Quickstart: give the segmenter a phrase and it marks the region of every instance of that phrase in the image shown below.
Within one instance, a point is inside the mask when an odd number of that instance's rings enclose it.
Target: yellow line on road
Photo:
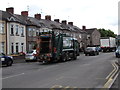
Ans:
[[[116,69],[114,63],[112,63],[112,66],[114,67],[113,71],[105,78],[107,79],[114,73]]]
[[[107,81],[103,87],[104,88],[110,88],[110,87],[114,81],[116,77],[115,75],[115,74],[118,75],[116,74],[118,70],[118,67],[115,63],[114,61],[112,65],[114,66],[114,70],[105,78],[109,80]],[[113,77],[114,75],[115,77]],[[110,79],[108,79],[108,78],[109,78]]]

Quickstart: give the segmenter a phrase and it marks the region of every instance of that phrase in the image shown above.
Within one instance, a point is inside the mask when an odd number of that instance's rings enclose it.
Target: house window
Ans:
[[[11,32],[11,35],[14,35],[14,27],[11,23],[11,27],[10,25],[11,29],[10,27],[11,31],[10,29]]]
[[[18,43],[16,43],[16,53],[18,53],[19,49]]]
[[[24,27],[21,27],[21,36],[24,36]]]
[[[14,53],[14,45],[15,44],[11,43],[11,53]]]
[[[18,28],[19,28],[17,24],[16,26],[16,35],[18,35]]]
[[[5,43],[6,42],[1,42],[0,50],[1,48],[0,52],[1,51],[0,53],[4,53],[4,51],[5,45],[4,47]]]
[[[28,28],[28,36],[31,36],[32,29],[30,28]]]
[[[39,30],[36,31],[36,36],[39,36]]]
[[[36,36],[36,31],[37,30],[33,29],[33,36]]]
[[[4,33],[4,23],[0,23],[0,33]]]
[[[24,47],[24,43],[21,43],[21,50],[23,53]]]

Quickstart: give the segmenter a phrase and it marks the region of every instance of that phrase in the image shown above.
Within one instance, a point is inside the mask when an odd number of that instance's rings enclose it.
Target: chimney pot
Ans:
[[[85,30],[86,30],[86,26],[82,26],[82,29]]]
[[[41,19],[41,14],[35,14],[34,17],[39,20]]]
[[[69,25],[73,26],[73,22],[68,22]]]
[[[14,14],[14,8],[12,7],[8,7],[10,8],[6,8],[6,11],[12,14]]]
[[[59,23],[59,19],[54,19],[54,21]]]
[[[50,15],[46,15],[45,18],[46,20],[50,20],[51,22],[51,16]]]
[[[28,11],[22,11],[21,14],[23,16],[28,16]]]
[[[66,20],[62,20],[62,24],[65,24],[66,26],[67,22]]]

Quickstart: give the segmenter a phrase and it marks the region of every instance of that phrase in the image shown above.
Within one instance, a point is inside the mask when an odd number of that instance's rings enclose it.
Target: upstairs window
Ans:
[[[17,25],[16,25],[16,35],[20,35],[18,33],[19,26]]]
[[[10,34],[13,35],[14,35],[14,25],[12,23],[10,26],[10,32],[11,30]]]
[[[4,23],[0,23],[0,32],[1,34],[5,33],[4,30],[5,24]]]
[[[21,27],[21,36],[24,36],[24,27]]]

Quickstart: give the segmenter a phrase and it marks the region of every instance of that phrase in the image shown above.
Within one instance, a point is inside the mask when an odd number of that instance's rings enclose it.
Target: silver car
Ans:
[[[37,55],[36,57],[37,53],[36,50],[32,50],[32,51],[26,54],[25,56],[25,60],[26,62],[29,61],[37,61]]]

